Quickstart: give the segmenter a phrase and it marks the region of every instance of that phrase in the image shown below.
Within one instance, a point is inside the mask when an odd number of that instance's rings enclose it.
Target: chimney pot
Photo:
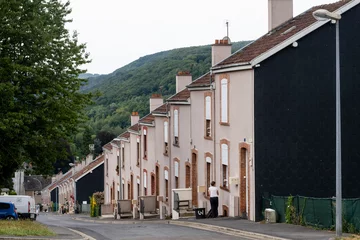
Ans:
[[[219,40],[215,40],[215,44],[219,44]]]

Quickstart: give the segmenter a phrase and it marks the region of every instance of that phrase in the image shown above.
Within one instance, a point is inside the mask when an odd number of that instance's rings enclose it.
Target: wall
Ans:
[[[93,195],[92,194],[96,192],[100,192],[104,191],[104,165],[102,162],[98,167],[92,170],[92,173],[89,173],[84,176],[78,180],[77,179],[76,185],[77,195],[76,193],[77,200],[81,205],[83,201],[87,201],[89,204],[89,197]]]

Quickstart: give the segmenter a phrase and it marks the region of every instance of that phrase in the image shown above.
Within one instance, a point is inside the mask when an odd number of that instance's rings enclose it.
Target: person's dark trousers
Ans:
[[[210,200],[212,215],[214,218],[218,217],[218,197],[211,197]]]

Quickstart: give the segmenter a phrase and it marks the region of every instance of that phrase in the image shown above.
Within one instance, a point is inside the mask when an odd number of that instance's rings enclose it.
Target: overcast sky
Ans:
[[[267,32],[267,25],[268,19],[267,12],[268,0],[172,0],[70,0],[72,11],[71,17],[74,22],[68,25],[69,30],[78,30],[80,42],[87,43],[87,49],[93,62],[85,66],[89,73],[107,74],[143,56],[176,48],[212,44],[215,39],[220,39],[226,36],[226,20],[229,20],[229,37],[234,42],[244,40],[254,40]],[[299,14],[316,5],[336,2],[338,0],[294,0],[294,16]]]

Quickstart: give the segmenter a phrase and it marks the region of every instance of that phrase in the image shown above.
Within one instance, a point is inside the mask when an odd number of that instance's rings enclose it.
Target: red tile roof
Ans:
[[[72,177],[72,179],[76,180],[77,179],[92,169],[97,167],[101,165],[104,161],[104,155],[102,155],[98,157],[98,158],[91,162],[81,170],[75,173]]]
[[[326,9],[331,12],[332,12],[353,0],[343,0],[330,4],[316,6],[293,18],[284,23],[258,39],[235,53],[228,58],[221,62],[215,66],[222,66],[231,64],[248,63],[257,57],[264,53],[288,39],[311,25],[317,21],[312,14],[315,10],[320,9]]]
[[[51,191],[53,189],[59,184],[60,184],[65,180],[69,178],[72,174],[72,172],[70,169],[62,178],[57,181],[56,181],[50,185],[48,189]]]
[[[112,146],[110,142],[106,144],[102,147],[108,150],[112,150]]]
[[[196,87],[206,87],[210,85],[210,83],[214,82],[213,81],[213,78],[211,77],[210,72],[209,72],[195,80],[190,84],[188,86],[189,88]]]
[[[130,133],[127,131],[118,136],[121,138],[129,138],[130,137]]]
[[[190,91],[186,88],[184,89],[171,97],[166,100],[168,101],[187,101],[190,97]]]
[[[129,129],[133,131],[138,132],[139,130],[139,124],[137,123],[131,126],[130,127]]]
[[[167,105],[166,103],[162,105],[154,110],[153,109],[153,113],[157,113],[166,114],[168,110]]]
[[[138,121],[141,123],[145,123],[152,124],[155,118],[154,117],[151,113],[147,115]]]

